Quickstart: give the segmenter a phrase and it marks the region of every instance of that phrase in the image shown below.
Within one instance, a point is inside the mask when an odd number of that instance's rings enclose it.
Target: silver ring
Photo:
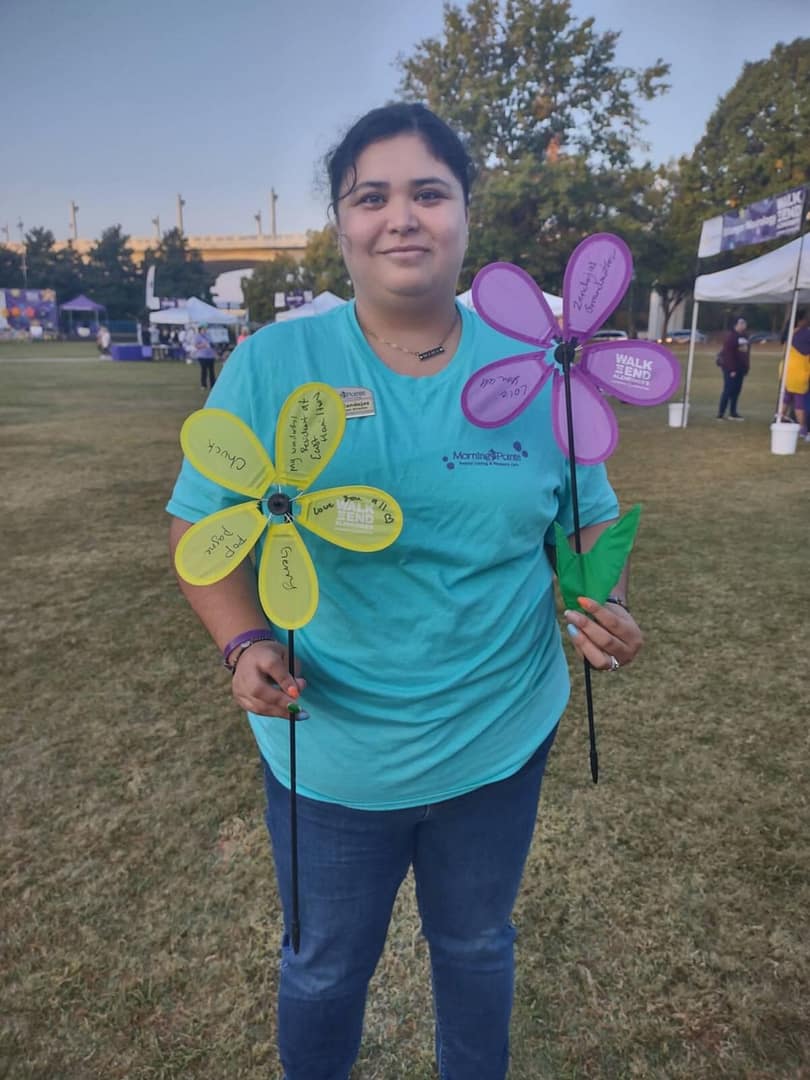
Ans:
[[[610,667],[604,670],[610,673],[617,671],[621,666],[619,662],[614,655],[609,655]]]

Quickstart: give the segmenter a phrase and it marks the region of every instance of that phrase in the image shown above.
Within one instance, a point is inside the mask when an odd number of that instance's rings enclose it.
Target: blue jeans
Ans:
[[[743,372],[738,372],[733,376],[728,372],[723,370],[723,388],[718,408],[718,416],[722,417],[725,413],[726,407],[730,405],[730,416],[737,416],[737,405],[745,376]]]
[[[299,876],[301,937],[299,954],[293,954],[286,931],[282,941],[278,1015],[279,1049],[286,1080],[347,1080],[360,1047],[368,984],[382,952],[395,898],[409,867],[413,866],[422,929],[429,946],[432,975],[437,1063],[441,1080],[502,1080],[507,1073],[514,974],[513,946],[516,935],[511,916],[535,824],[541,781],[556,729],[514,776],[444,802],[393,811],[369,812],[303,798],[298,799]],[[287,929],[291,919],[289,794],[264,763],[267,818]]]

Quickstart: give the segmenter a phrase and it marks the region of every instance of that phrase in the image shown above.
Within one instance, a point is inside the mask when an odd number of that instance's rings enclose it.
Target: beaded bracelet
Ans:
[[[233,674],[236,668],[236,664],[244,649],[260,641],[276,641],[275,636],[272,631],[266,628],[259,628],[242,632],[226,644],[222,651],[223,661],[224,666]],[[230,654],[240,646],[243,646],[233,663],[229,662]]]
[[[630,613],[630,609],[626,602],[619,598],[615,596],[608,596],[605,601],[606,604],[614,604],[619,606],[627,612]]]

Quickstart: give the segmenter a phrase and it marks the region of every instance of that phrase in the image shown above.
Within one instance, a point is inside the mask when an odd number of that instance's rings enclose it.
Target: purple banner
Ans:
[[[27,331],[33,326],[50,331],[56,331],[58,327],[58,311],[55,293],[53,289],[0,289],[0,313],[7,321],[11,329]]]
[[[698,256],[705,257],[742,246],[780,238],[786,238],[796,235],[801,228],[806,197],[806,187],[797,187],[781,194],[769,197],[754,203],[738,211],[732,211],[703,222]]]

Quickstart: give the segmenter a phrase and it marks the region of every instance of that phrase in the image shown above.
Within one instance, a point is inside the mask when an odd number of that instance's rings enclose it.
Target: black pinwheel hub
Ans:
[[[270,514],[274,516],[283,517],[292,517],[292,502],[290,498],[282,492],[275,492],[267,498],[267,507]]]
[[[573,364],[576,358],[576,352],[577,342],[575,338],[568,341],[559,342],[554,351],[554,359],[560,366],[564,368]]]

